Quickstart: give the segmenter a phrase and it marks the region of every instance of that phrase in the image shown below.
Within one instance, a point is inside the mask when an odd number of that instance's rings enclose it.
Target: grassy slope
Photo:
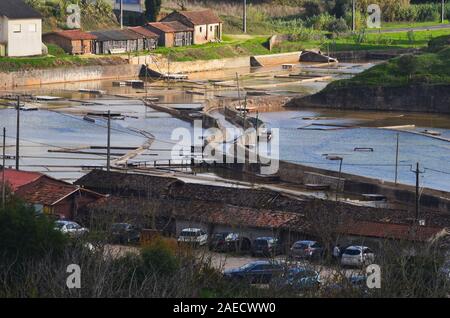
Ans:
[[[433,40],[423,54],[413,56],[409,55],[404,56],[393,59],[387,62],[376,66],[348,80],[342,80],[330,84],[327,89],[339,87],[358,86],[401,86],[411,84],[450,84],[450,36],[444,36]]]
[[[9,72],[21,70],[42,69],[55,67],[74,66],[101,65],[108,64],[112,65],[119,64],[125,64],[124,60],[118,57],[87,58],[83,58],[78,56],[67,55],[62,49],[54,45],[48,45],[49,53],[47,56],[18,58],[0,57],[0,72]]]

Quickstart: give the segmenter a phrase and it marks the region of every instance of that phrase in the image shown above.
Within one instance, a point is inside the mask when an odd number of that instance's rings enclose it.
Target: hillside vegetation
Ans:
[[[81,27],[85,30],[92,30],[114,28],[118,26],[118,22],[112,10],[111,2],[108,0],[98,0],[94,2],[74,0],[25,0],[43,15],[43,32],[48,32],[57,29],[67,29],[67,19],[71,12],[67,13],[67,9],[70,4],[79,4],[81,11]]]
[[[415,84],[450,84],[450,36],[443,36],[431,40],[427,48],[423,53],[416,55],[406,55],[392,59],[385,63],[376,66],[348,80],[343,80],[332,83],[325,90],[341,87],[358,86],[399,86]]]

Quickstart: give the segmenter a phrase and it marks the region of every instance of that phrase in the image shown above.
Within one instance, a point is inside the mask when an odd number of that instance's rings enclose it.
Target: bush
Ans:
[[[142,258],[144,267],[149,270],[158,275],[171,275],[179,269],[179,264],[177,259],[170,244],[161,238],[158,238],[153,241],[146,247],[142,251]]]
[[[433,4],[420,4],[422,5],[417,5],[417,21],[421,22],[430,21],[437,21],[440,17],[439,8],[440,7]]]
[[[33,259],[41,257],[44,253],[59,254],[63,251],[66,241],[65,237],[58,231],[54,229],[54,224],[45,216],[37,216],[34,209],[25,205],[22,203],[13,199],[7,205],[4,209],[0,209],[0,258],[7,259],[11,258],[16,259],[20,262],[27,259]]]
[[[336,34],[340,34],[345,33],[349,31],[349,28],[345,20],[346,19],[340,18],[332,21],[328,26],[328,31],[332,32]]]

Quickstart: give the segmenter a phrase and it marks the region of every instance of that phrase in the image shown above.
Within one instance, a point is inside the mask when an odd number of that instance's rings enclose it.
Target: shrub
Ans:
[[[179,269],[179,264],[174,252],[170,244],[161,238],[154,240],[142,250],[142,258],[144,267],[149,270],[158,275],[170,275]]]
[[[59,254],[63,251],[66,241],[64,236],[58,231],[54,229],[53,223],[45,216],[36,216],[35,210],[14,199],[7,204],[6,209],[0,209],[0,257],[5,259],[12,258],[22,261],[28,259],[33,259],[41,257],[45,253]]]
[[[349,28],[345,20],[346,19],[340,18],[332,21],[328,26],[328,31],[332,32],[336,34],[340,34],[345,33],[349,31]]]

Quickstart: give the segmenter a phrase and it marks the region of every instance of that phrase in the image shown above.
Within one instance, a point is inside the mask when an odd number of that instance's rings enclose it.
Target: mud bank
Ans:
[[[338,87],[328,88],[316,94],[310,96],[295,98],[286,104],[287,108],[306,107],[314,107],[350,110],[399,111],[437,113],[450,114],[450,85],[442,85],[416,85],[397,87],[366,87],[362,86],[352,87]]]

